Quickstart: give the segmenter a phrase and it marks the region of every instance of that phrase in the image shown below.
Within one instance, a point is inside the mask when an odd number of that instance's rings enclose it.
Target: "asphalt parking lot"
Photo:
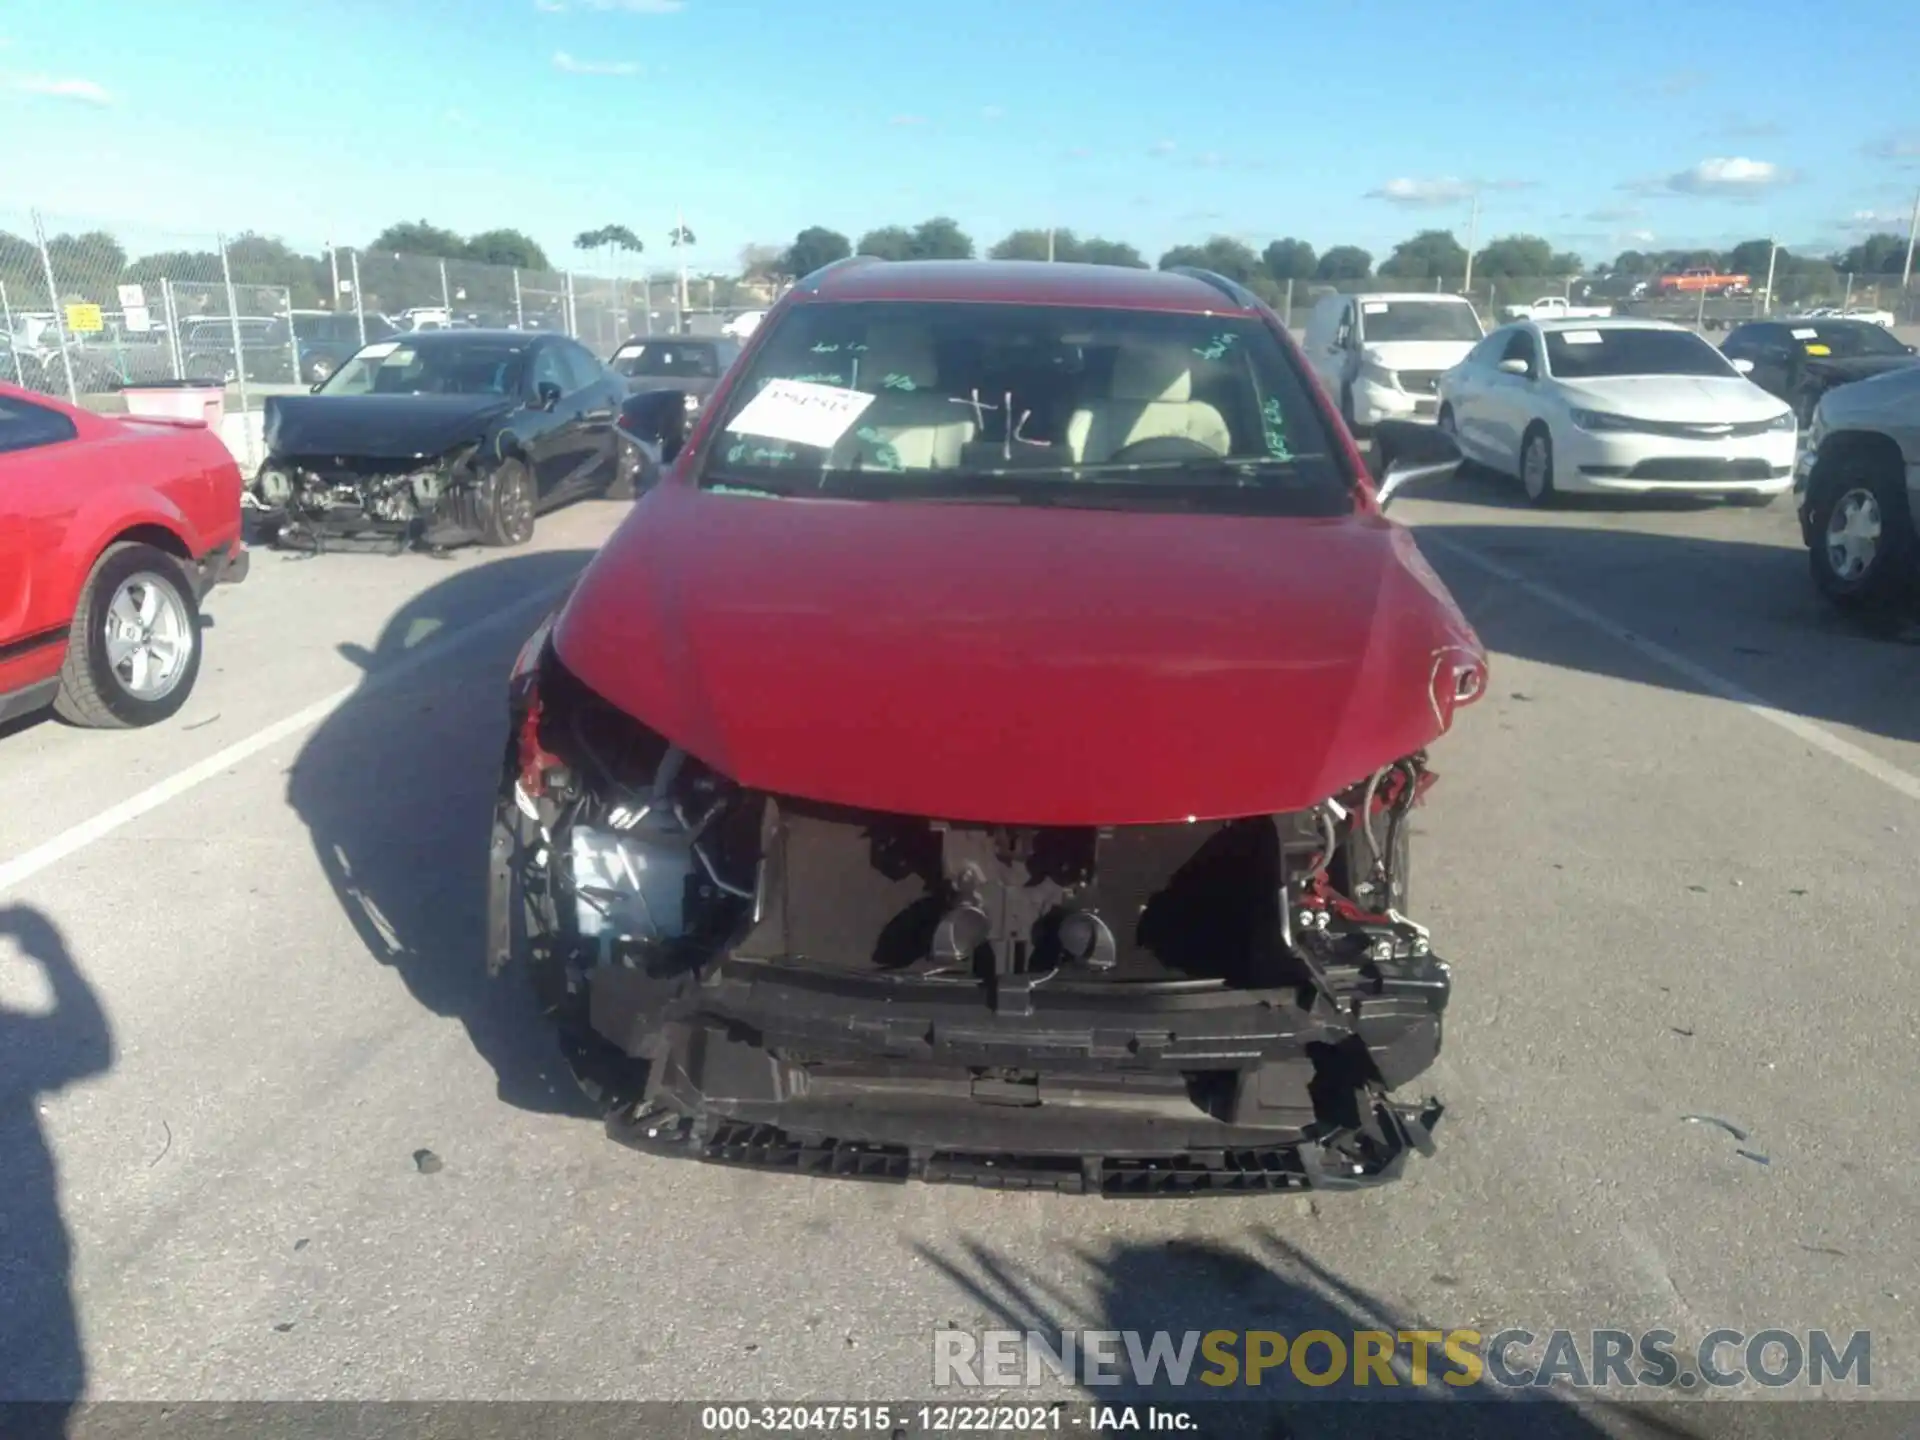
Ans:
[[[528,551],[428,557],[259,555],[246,585],[212,599],[205,674],[185,711],[158,732],[92,735],[45,720],[0,731],[0,1398],[199,1399],[928,1398],[936,1327],[1248,1328],[1608,1328],[1872,1330],[1875,1392],[1920,1398],[1913,953],[1920,922],[1920,666],[1909,642],[1839,623],[1814,598],[1790,509],[1607,505],[1543,514],[1519,508],[1516,486],[1470,477],[1408,495],[1397,507],[1496,655],[1491,692],[1434,751],[1441,779],[1417,832],[1412,906],[1456,968],[1455,1009],[1433,1087],[1449,1104],[1438,1153],[1385,1191],[1302,1199],[1117,1202],[816,1182],[651,1159],[615,1147],[579,1112],[524,996],[481,972],[482,865],[509,661],[543,606],[613,525],[622,507],[596,501],[544,519]],[[1305,1406],[1290,1434],[1331,1433],[1336,1407]],[[1594,1415],[1564,1433],[1619,1433],[1619,1416]],[[1684,1115],[1718,1116],[1748,1133],[1742,1142]]]

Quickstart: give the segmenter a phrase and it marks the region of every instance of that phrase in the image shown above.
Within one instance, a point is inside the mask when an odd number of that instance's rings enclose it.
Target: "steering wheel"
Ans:
[[[1174,463],[1184,461],[1213,461],[1221,458],[1217,451],[1199,441],[1179,436],[1163,436],[1142,439],[1124,446],[1106,459],[1106,464],[1153,463]]]

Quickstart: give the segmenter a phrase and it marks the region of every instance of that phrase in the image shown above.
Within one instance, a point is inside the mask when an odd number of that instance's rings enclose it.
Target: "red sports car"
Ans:
[[[516,664],[491,867],[492,963],[528,967],[614,1137],[641,1148],[810,1173],[1133,1195],[1379,1183],[1429,1144],[1439,1102],[1394,1098],[1436,1059],[1451,973],[1407,911],[1409,814],[1432,782],[1426,751],[1487,683],[1480,641],[1379,495],[1417,471],[1447,471],[1459,453],[1429,426],[1384,426],[1381,491],[1273,312],[1219,275],[1067,265],[853,260],[812,275],[772,311],[706,407],[674,464],[641,498]]]
[[[104,416],[0,383],[0,721],[51,705],[62,718],[84,726],[122,728],[148,725],[171,717],[186,701],[200,668],[199,602],[214,584],[244,579],[249,559],[241,535],[241,473],[221,439],[199,423]]]

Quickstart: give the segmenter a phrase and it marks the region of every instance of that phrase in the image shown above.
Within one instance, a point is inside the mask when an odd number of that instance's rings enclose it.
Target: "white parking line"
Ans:
[[[1708,693],[1728,701],[1913,800],[1920,801],[1920,778],[1802,717],[1773,707],[1757,694],[1650,639],[1637,634],[1581,602],[1534,580],[1453,540],[1430,534],[1419,536],[1421,544],[1435,547],[1601,632],[1661,666],[1684,677]]]
[[[503,629],[541,605],[548,605],[574,583],[571,578],[531,593],[510,606],[436,644],[426,646],[386,668],[236,742],[7,861],[0,863],[0,894],[43,871],[277,743],[315,725],[353,697],[382,689]]]

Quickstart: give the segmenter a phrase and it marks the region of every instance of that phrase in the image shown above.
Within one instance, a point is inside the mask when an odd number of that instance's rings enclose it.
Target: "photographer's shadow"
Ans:
[[[368,954],[400,975],[412,997],[433,1014],[461,1021],[474,1047],[496,1073],[499,1099],[531,1112],[597,1117],[578,1092],[522,975],[489,976],[486,966],[486,882],[493,803],[506,739],[506,681],[514,656],[541,619],[538,608],[522,608],[511,625],[490,619],[577,572],[588,556],[581,551],[530,553],[462,570],[411,600],[387,622],[373,650],[341,647],[365,672],[359,691],[318,726],[289,772],[287,798],[308,828],[318,861]]]
[[[87,1368],[71,1286],[72,1244],[61,1212],[58,1167],[40,1121],[42,1097],[105,1073],[113,1062],[113,1044],[106,1014],[72,957],[58,928],[37,908],[19,904],[0,906],[0,948],[10,948],[40,972],[52,1006],[40,1014],[13,1008],[0,996],[0,1408],[0,1431],[9,1435],[52,1436],[64,1434],[67,1408],[85,1392]]]

